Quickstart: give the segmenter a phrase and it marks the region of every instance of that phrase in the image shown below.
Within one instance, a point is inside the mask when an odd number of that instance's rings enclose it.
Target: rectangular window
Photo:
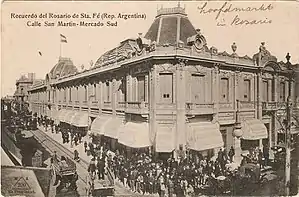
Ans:
[[[141,76],[137,77],[137,86],[138,90],[137,95],[138,95],[137,99],[138,97],[138,102],[146,101],[145,100],[145,76]]]
[[[221,78],[220,83],[220,102],[226,103],[229,102],[229,79],[227,78]]]
[[[53,102],[57,101],[55,100],[55,96],[56,90],[53,90],[52,94],[52,98]]]
[[[263,81],[263,89],[262,90],[263,94],[262,92],[263,96],[263,101],[267,102],[268,100],[269,102],[269,86],[268,81]]]
[[[204,101],[204,90],[205,92],[204,85],[204,75],[194,74],[192,74],[191,79],[191,102],[194,103],[203,103]]]
[[[120,88],[119,88],[121,96],[122,99],[119,101],[123,101],[126,102],[127,101],[127,97],[126,88],[127,90],[126,83],[126,79],[122,79],[121,82]]]
[[[105,84],[105,102],[110,102],[110,84],[111,83],[107,82]]]
[[[79,87],[76,87],[76,100],[79,101]]]
[[[84,101],[87,101],[88,100],[87,96],[88,98],[87,87],[88,86],[84,86]]]
[[[280,100],[281,102],[285,102],[286,98],[286,91],[285,84],[286,83],[282,82],[280,84]]]
[[[69,101],[72,101],[72,91],[70,87],[69,90]]]
[[[48,101],[49,103],[51,98],[50,91],[48,91],[48,92]]]
[[[251,86],[250,81],[249,79],[245,79],[244,82],[244,88],[243,86],[244,90],[244,94],[243,99],[245,101],[251,101],[250,94],[251,96]]]
[[[95,101],[97,98],[97,86],[98,85],[94,84],[93,89],[93,95]]]
[[[161,73],[159,74],[160,90],[160,97],[161,103],[173,103],[173,74],[171,73]]]
[[[66,101],[66,97],[67,91],[65,87],[64,92],[64,101]]]

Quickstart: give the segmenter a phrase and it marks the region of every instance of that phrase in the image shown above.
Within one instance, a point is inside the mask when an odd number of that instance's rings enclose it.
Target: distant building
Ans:
[[[35,73],[28,73],[28,76],[22,75],[16,82],[16,90],[14,94],[14,98],[19,101],[27,101],[28,99],[28,93],[27,91],[30,86],[34,83],[35,79]]]
[[[284,118],[286,102],[288,96],[288,71],[284,62],[280,62],[266,49],[265,42],[259,47],[257,42],[257,52],[252,58],[238,55],[236,42],[231,44],[232,52],[219,52],[216,47],[208,46],[208,42],[198,29],[194,28],[188,18],[184,8],[159,8],[157,15],[145,36],[140,35],[135,39],[128,39],[121,42],[119,46],[103,54],[96,62],[93,68],[80,72],[75,67],[70,59],[60,58],[58,62],[46,76],[44,83],[32,86],[29,92],[33,113],[40,115],[47,115],[55,120],[73,125],[77,127],[90,127],[92,132],[99,134],[109,141],[112,148],[124,146],[129,150],[148,147],[158,156],[168,156],[173,153],[176,157],[186,150],[192,153],[200,153],[211,156],[217,153],[220,147],[224,147],[228,151],[232,145],[236,150],[236,156],[251,147],[260,147],[264,144],[270,147],[276,145],[280,137],[284,135],[282,122]],[[292,82],[292,100],[295,101],[295,83]],[[298,133],[298,127],[291,132]]]

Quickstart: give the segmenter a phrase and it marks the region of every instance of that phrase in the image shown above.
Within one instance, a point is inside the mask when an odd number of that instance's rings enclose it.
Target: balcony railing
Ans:
[[[271,101],[267,101],[269,102],[262,102],[262,109],[265,110],[277,110],[277,102]]]
[[[140,114],[148,113],[148,104],[143,102],[127,102],[127,105],[125,110],[127,111],[125,112],[134,113],[142,113]]]
[[[240,101],[240,109],[254,109],[255,105],[254,107],[254,102],[252,101]]]
[[[214,104],[212,103],[186,103],[186,110],[187,114],[213,114],[214,112]]]
[[[94,107],[98,107],[99,101],[91,101],[91,106]]]
[[[117,106],[117,110],[124,110],[126,106],[126,102],[118,102]]]
[[[103,108],[106,109],[111,109],[112,107],[112,105],[110,101],[108,102],[109,101],[104,101]]]
[[[158,110],[174,110],[176,106],[176,104],[172,103],[157,103],[156,106]]]
[[[233,109],[233,104],[231,103],[219,103],[219,106],[220,110]]]
[[[277,104],[277,108],[280,109],[286,109],[287,102],[278,102]]]

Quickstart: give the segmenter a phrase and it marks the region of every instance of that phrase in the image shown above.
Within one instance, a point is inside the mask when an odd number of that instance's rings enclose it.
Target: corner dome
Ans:
[[[74,74],[78,72],[77,68],[75,67],[71,59],[69,58],[64,58],[60,57],[58,62],[51,70],[49,74],[49,75],[51,78],[52,79],[60,78],[64,76],[71,75],[69,74]]]
[[[154,21],[145,36],[145,38],[152,41],[156,41],[157,45],[167,45],[176,46],[179,41],[183,41],[186,46],[187,44],[187,38],[192,36],[196,34],[196,30],[192,24],[189,20],[185,12],[185,8],[179,6],[174,8],[162,8],[157,11],[157,15]]]

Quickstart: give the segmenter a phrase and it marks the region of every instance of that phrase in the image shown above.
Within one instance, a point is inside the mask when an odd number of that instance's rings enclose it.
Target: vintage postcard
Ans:
[[[2,5],[1,39],[1,195],[9,197],[15,196],[38,197],[112,196],[179,197],[205,196],[298,196],[299,111],[299,3],[295,1],[284,2],[272,1],[176,1],[50,2],[4,1]]]

